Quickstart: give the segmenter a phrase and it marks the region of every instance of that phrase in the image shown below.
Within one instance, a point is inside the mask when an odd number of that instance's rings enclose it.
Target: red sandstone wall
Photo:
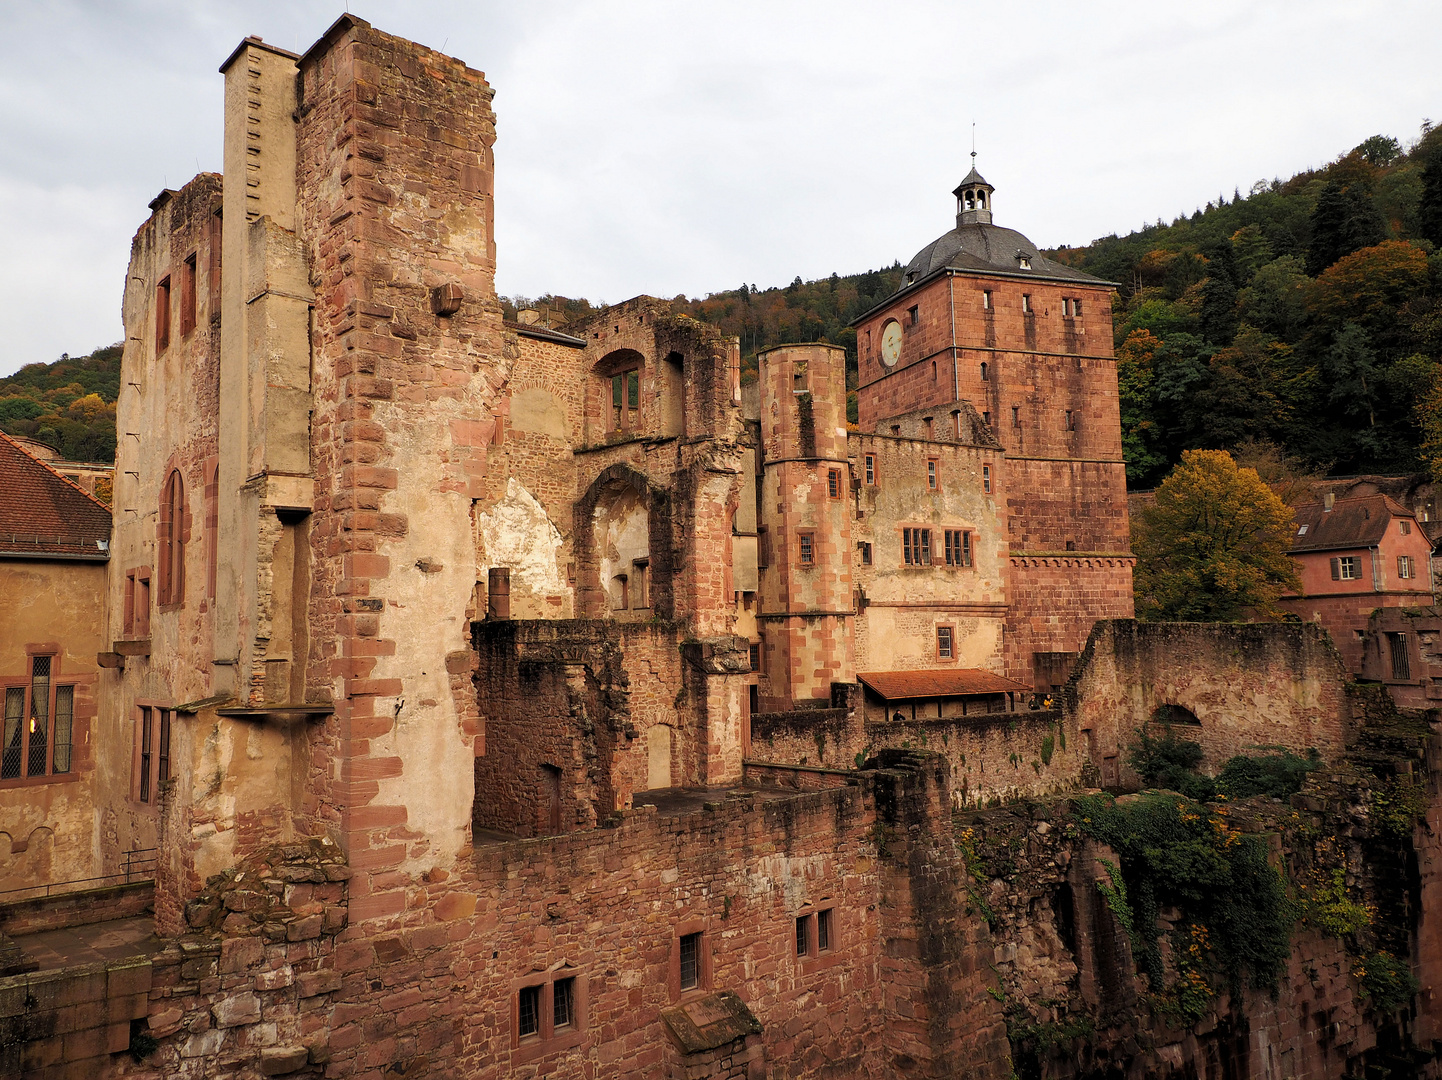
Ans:
[[[1229,757],[1264,746],[1281,746],[1300,753],[1315,747],[1328,761],[1342,754],[1347,741],[1351,711],[1346,692],[1347,674],[1324,632],[1312,625],[1155,623],[1116,620],[1098,623],[1065,693],[1064,702],[1106,784],[1119,783],[1127,747],[1161,704],[1182,706],[1200,719],[1200,727],[1177,728],[1179,736],[1200,743],[1205,753],[1204,767],[1214,771]]]

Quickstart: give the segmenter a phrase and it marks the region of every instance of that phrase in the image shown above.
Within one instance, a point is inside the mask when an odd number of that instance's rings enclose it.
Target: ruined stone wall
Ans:
[[[1206,768],[1211,772],[1232,756],[1263,746],[1284,747],[1300,754],[1314,747],[1328,760],[1341,755],[1349,738],[1351,710],[1346,691],[1347,674],[1324,631],[1311,624],[1247,624],[1141,623],[1129,619],[1098,622],[1064,695],[1064,708],[1087,743],[1087,753],[1101,769],[1104,783],[1117,783],[1126,749],[1138,730],[1153,722],[1158,706],[1181,706],[1201,722],[1177,728],[1178,734],[1203,746]]]
[[[358,921],[402,910],[402,881],[452,861],[467,844],[477,711],[453,669],[462,663],[477,576],[470,500],[483,497],[488,445],[515,347],[504,340],[494,288],[491,91],[481,73],[430,49],[380,33],[361,20],[343,17],[299,63],[297,223],[315,283],[313,460],[316,496],[309,534],[311,566],[309,686],[335,701],[335,715],[312,729],[303,809],[312,830],[335,830],[358,872],[351,913]]]
[[[950,794],[956,808],[987,806],[1019,798],[1039,799],[1078,788],[1086,749],[1072,721],[1058,710],[973,715],[964,717],[864,720],[858,710],[832,709],[753,715],[751,759],[769,764],[852,770],[884,749],[929,751],[946,759],[951,773]]]

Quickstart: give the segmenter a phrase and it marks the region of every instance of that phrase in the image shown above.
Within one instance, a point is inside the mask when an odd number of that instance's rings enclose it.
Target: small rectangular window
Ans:
[[[1400,531],[1402,535],[1410,535],[1412,530],[1410,521],[1402,520],[1399,523]]]
[[[928,459],[927,466],[927,475],[928,489],[934,491],[938,489],[938,463],[937,459]]]
[[[866,454],[864,459],[865,467],[865,481],[868,486],[874,486],[876,483],[876,462],[874,454]]]
[[[1063,298],[1063,314],[1064,318],[1072,318],[1072,302],[1070,298]]]
[[[1074,299],[1072,303],[1072,312],[1074,317],[1079,318],[1082,316],[1082,303],[1081,299]]]
[[[749,648],[750,671],[754,672],[759,672],[761,668],[761,647],[759,643],[750,643]]]
[[[1397,567],[1398,577],[1404,579],[1409,579],[1414,577],[1414,567],[1413,556],[1397,556]]]
[[[919,325],[919,306],[912,306],[908,311],[910,325],[914,327]]]
[[[523,987],[519,992],[518,1013],[518,1030],[521,1038],[540,1035],[541,1002],[542,986]]]
[[[197,256],[193,253],[183,262],[180,303],[180,332],[183,339],[195,329],[196,321]]]
[[[1012,425],[1015,429],[1020,427],[1020,410],[1018,406],[1012,406]]]
[[[1029,294],[1022,294],[1022,310],[1024,314],[1032,314],[1031,298]]]
[[[936,629],[937,637],[937,654],[939,659],[947,660],[953,658],[953,649],[952,628],[948,626],[941,626]]]
[[[811,918],[808,914],[795,918],[795,947],[797,956],[807,956],[810,952],[810,922]]]
[[[828,909],[817,912],[817,947],[819,952],[827,952],[832,948],[833,932],[833,909]]]
[[[553,1029],[561,1029],[571,1026],[575,1019],[575,977],[569,977],[555,980],[552,985],[553,1003]]]
[[[982,294],[982,306],[984,310],[990,310],[992,307],[992,292],[989,290],[984,290]]]
[[[842,484],[841,479],[841,472],[837,469],[829,469],[827,478],[828,492],[829,499],[839,499],[841,495]]]
[[[679,946],[680,990],[697,989],[700,981],[700,955],[701,933],[695,933],[681,936]]]
[[[982,470],[983,489],[984,493],[991,493],[992,489],[991,472],[991,467],[988,465],[983,465]]]
[[[1071,431],[1075,431],[1075,416],[1073,410],[1065,410],[1065,416],[1066,430]]]
[[[155,321],[156,331],[156,350],[157,354],[164,352],[168,347],[170,335],[170,314],[171,286],[170,277],[166,276],[157,284]]]
[[[872,565],[872,546],[870,542],[861,542],[859,546],[861,558],[861,564],[868,566]]]
[[[800,533],[799,539],[800,564],[805,566],[814,565],[814,533]]]

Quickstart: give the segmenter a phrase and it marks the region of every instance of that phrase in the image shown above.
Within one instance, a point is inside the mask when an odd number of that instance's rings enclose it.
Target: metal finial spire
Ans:
[[[975,168],[975,161],[977,156],[975,135],[976,127],[975,121],[972,122],[972,148],[970,156],[973,158],[973,168]]]

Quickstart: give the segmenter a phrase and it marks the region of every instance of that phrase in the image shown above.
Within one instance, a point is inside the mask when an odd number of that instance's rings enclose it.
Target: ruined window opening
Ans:
[[[698,988],[700,981],[700,950],[702,934],[698,932],[681,936],[679,943],[679,965],[680,973],[679,986],[682,991]]]
[[[934,426],[932,417],[925,417],[923,422],[925,433],[925,438],[929,441],[934,441]]]
[[[1075,415],[1073,410],[1066,410],[1065,414],[1066,430],[1071,431],[1076,431],[1075,420]]]
[[[982,470],[982,480],[984,493],[991,493],[992,489],[992,484],[991,469],[990,465],[983,465]]]
[[[861,564],[867,566],[872,565],[872,546],[870,542],[860,542],[858,546],[860,550]]]
[[[938,459],[932,458],[927,460],[927,484],[929,490],[934,491],[938,490]]]
[[[980,378],[984,383],[988,377],[988,365],[985,361],[980,364]]]
[[[842,486],[841,479],[841,473],[839,469],[829,469],[827,478],[828,492],[829,499],[840,499]]]
[[[158,602],[163,606],[180,605],[184,600],[185,509],[183,480],[178,470],[172,470],[163,489],[159,512],[157,553],[158,581]]]
[[[1409,579],[1415,577],[1415,570],[1413,557],[1404,555],[1397,557],[1397,569],[1398,577],[1402,579]]]
[[[1333,580],[1356,580],[1361,578],[1361,560],[1360,556],[1333,557],[1330,561],[1331,567],[1331,575]]]
[[[1387,633],[1390,648],[1391,670],[1391,677],[1395,680],[1410,680],[1410,665],[1407,644],[1407,635],[1403,633]]]
[[[637,425],[638,419],[640,395],[639,368],[633,368],[613,374],[611,381],[611,431],[630,431]]]
[[[811,915],[803,915],[796,918],[795,923],[795,941],[796,955],[804,957],[810,955],[810,929]]]
[[[754,716],[760,712],[760,707],[759,688],[755,683],[748,685],[748,696],[749,714]]]
[[[799,534],[799,558],[801,566],[809,566],[814,565],[814,533],[807,532]]]
[[[944,530],[944,556],[946,565],[960,567],[972,567],[972,551],[971,532],[964,530]]]
[[[170,277],[168,275],[157,284],[155,321],[156,331],[156,350],[157,356],[168,348],[170,333],[170,309],[171,287]]]
[[[180,332],[183,339],[195,329],[196,323],[197,254],[193,253],[184,260],[182,267],[180,306]]]
[[[990,428],[991,422],[991,416],[989,411],[984,411],[982,415],[984,423]]]
[[[903,556],[904,566],[931,566],[931,530],[922,528],[903,528]]]
[[[891,432],[894,437],[900,437],[900,424],[895,424],[891,426]]]
[[[649,559],[633,560],[630,582],[630,594],[631,608],[649,608],[648,575]]]
[[[518,1013],[518,1031],[521,1038],[540,1035],[541,996],[542,986],[523,987],[519,992]]]
[[[1012,425],[1015,429],[1020,427],[1020,410],[1018,406],[1012,406]]]
[[[874,486],[876,483],[876,459],[874,454],[866,454],[864,458],[865,476],[865,483],[869,486]]]
[[[954,658],[953,628],[949,626],[938,626],[936,630],[937,640],[937,657],[941,660],[949,660]]]

